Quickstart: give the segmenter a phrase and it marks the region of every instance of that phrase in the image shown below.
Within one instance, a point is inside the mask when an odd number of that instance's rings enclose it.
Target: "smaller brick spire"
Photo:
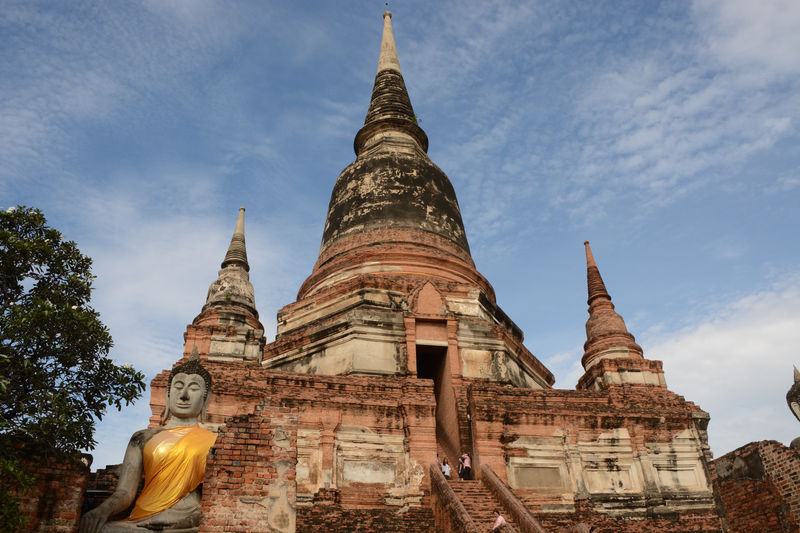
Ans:
[[[588,306],[589,318],[586,323],[586,329],[587,339],[584,345],[584,354],[582,358],[582,364],[587,370],[600,359],[609,358],[642,359],[642,349],[635,341],[634,336],[629,333],[621,316],[617,313],[606,288],[594,259],[588,240],[585,244],[587,266]]]
[[[234,233],[217,277],[210,285],[207,294],[206,302],[201,311],[187,328],[184,337],[184,355],[191,359],[197,357],[203,359],[232,361],[237,360],[260,361],[265,339],[263,326],[259,321],[255,302],[254,289],[249,277],[249,267],[245,244],[244,206],[239,211]]]
[[[239,308],[245,310],[254,317],[259,317],[255,306],[254,289],[249,280],[249,270],[245,242],[245,228],[244,219],[245,207],[240,207],[237,222],[228,250],[219,270],[218,277],[211,285],[208,292],[206,303],[203,310],[211,308]]]
[[[592,301],[598,298],[603,297],[610,300],[611,298],[605,286],[592,254],[588,240],[584,242],[587,262],[587,270],[588,304],[591,305]]]
[[[250,267],[248,263],[246,251],[244,221],[245,207],[240,207],[236,226],[225,258],[221,265],[224,268],[230,265],[237,264],[249,272]]]

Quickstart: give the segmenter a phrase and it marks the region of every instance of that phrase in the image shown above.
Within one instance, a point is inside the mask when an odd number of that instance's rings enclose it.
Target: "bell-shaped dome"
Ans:
[[[354,147],[357,159],[340,174],[332,192],[318,260],[313,272],[300,289],[299,297],[303,297],[355,275],[372,273],[387,277],[403,272],[436,276],[446,280],[476,284],[493,299],[493,291],[487,281],[475,270],[454,188],[446,175],[427,156],[428,140],[414,113],[400,68],[393,36],[390,13],[386,12],[378,67],[369,107],[363,126],[355,136]]]
[[[426,157],[416,153],[390,152],[386,151],[359,158],[343,171],[334,186],[322,241],[322,251],[340,238],[357,233],[383,229],[399,228],[424,231],[436,234],[451,241],[468,253],[469,249],[454,189],[448,177]]]

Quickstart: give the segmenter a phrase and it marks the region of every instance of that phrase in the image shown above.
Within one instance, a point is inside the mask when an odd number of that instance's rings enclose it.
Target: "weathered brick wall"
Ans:
[[[117,464],[115,465],[108,465],[104,468],[99,468],[94,472],[89,475],[88,484],[88,489],[95,490],[107,490],[112,491],[116,488],[119,478],[121,468],[122,464]]]
[[[712,479],[722,502],[731,533],[782,532],[800,532],[800,453],[775,441],[761,441],[748,444],[713,461]]]
[[[430,478],[426,467],[437,455],[433,385],[413,377],[329,376],[273,371],[244,362],[203,361],[215,379],[209,422],[218,423],[227,420],[211,460],[204,488],[202,531],[256,531],[270,520],[271,503],[282,496],[271,475],[277,475],[281,484],[289,481],[289,474],[281,474],[274,466],[279,451],[270,441],[275,417],[292,414],[291,467],[292,506],[297,502],[295,519],[298,531],[413,531],[434,528],[430,507]],[[469,436],[461,444],[472,451],[476,470],[484,461],[507,483],[506,463],[531,452],[518,439],[554,438],[556,430],[566,445],[577,449],[618,428],[626,428],[626,457],[649,453],[653,443],[673,444],[676,433],[692,431],[697,407],[663,388],[627,386],[600,391],[577,391],[516,389],[478,381],[454,379],[461,431]],[[687,508],[699,504],[708,508],[698,511],[664,505],[664,495],[652,483],[633,496],[626,494],[598,494],[585,486],[566,496],[546,494],[526,499],[524,491],[514,491],[526,504],[540,502],[529,507],[549,532],[585,523],[598,526],[603,531],[720,531],[720,521],[710,496],[683,495]],[[343,464],[390,465],[395,480],[347,477]],[[166,388],[166,371],[153,381],[154,396]],[[334,490],[337,499],[328,501],[323,493]],[[599,507],[604,505],[618,512],[613,517]],[[602,441],[614,452],[621,444]],[[581,469],[577,458],[567,468]],[[698,447],[696,461],[704,460]],[[252,409],[267,400],[259,412]],[[632,514],[619,517],[631,507]]]
[[[698,407],[662,387],[614,386],[602,391],[540,390],[515,389],[475,382],[470,386],[469,397],[476,466],[488,465],[504,483],[508,484],[548,531],[559,531],[583,522],[611,531],[720,531],[721,525],[707,473],[702,437],[694,423]],[[524,472],[548,473],[553,479],[538,487],[541,477],[534,478]]]
[[[21,511],[29,516],[29,521],[22,531],[29,532],[56,533],[71,533],[77,531],[84,495],[88,482],[89,468],[82,463],[75,463],[69,460],[59,460],[52,457],[43,457],[38,460],[34,459],[26,464],[26,468],[36,479],[33,489],[27,493],[15,495],[21,498]]]
[[[297,409],[299,473],[297,495],[301,504],[308,503],[318,490],[326,487],[343,488],[341,504],[345,507],[419,506],[428,485],[426,472],[423,467],[436,458],[435,401],[431,381],[408,377],[342,376],[327,376],[266,370],[257,365],[234,361],[224,362],[203,360],[204,364],[214,378],[214,391],[209,409],[208,423],[221,423],[228,417],[248,414],[266,397],[270,397],[275,405]],[[395,480],[378,483],[360,483],[358,479],[348,480],[343,471],[345,461],[393,465]],[[163,372],[152,381],[153,398],[165,392],[168,372]],[[163,398],[158,401],[150,400],[155,407],[164,403]]]
[[[405,510],[383,509],[346,509],[339,505],[313,505],[309,507],[300,507],[297,511],[297,533],[377,533],[436,533],[440,531],[434,524],[433,513],[431,509],[426,507],[416,507]]]
[[[206,477],[203,487],[201,532],[231,533],[257,531],[283,532],[287,533],[295,531],[295,482],[297,451],[297,409],[274,406],[266,399],[252,414],[235,417],[226,421],[208,459]]]
[[[95,508],[101,504],[113,493],[117,486],[121,468],[121,463],[116,465],[109,465],[89,474],[87,488],[84,498],[82,510],[82,514]],[[118,520],[127,517],[134,506],[133,502],[126,510],[109,517],[109,520]],[[137,495],[141,490],[144,483],[144,477],[143,474],[137,491]]]
[[[595,533],[724,533],[719,518],[702,512],[698,513],[687,512],[667,514],[660,517],[655,516],[644,519],[635,519],[613,518],[594,511],[590,503],[586,500],[576,500],[574,513],[545,513],[537,516],[546,531],[554,533],[572,533],[576,531],[581,531],[580,526],[585,526],[584,532],[591,526],[596,527]],[[770,530],[760,530],[765,533]]]
[[[694,427],[693,412],[699,409],[692,403],[666,389],[654,387],[624,386],[613,387],[603,391],[583,391],[548,389],[514,389],[486,383],[474,382],[469,387],[469,402],[476,462],[488,464],[502,480],[506,481],[506,457],[522,453],[518,450],[509,448],[508,444],[522,437],[550,435],[556,430],[566,430],[565,439],[569,442],[588,441],[600,434],[619,428],[627,428],[632,437],[631,442],[634,452],[647,452],[646,442],[669,442],[676,433]]]

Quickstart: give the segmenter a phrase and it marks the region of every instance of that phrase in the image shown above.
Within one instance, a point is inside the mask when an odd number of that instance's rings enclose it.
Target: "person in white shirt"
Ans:
[[[447,480],[451,480],[451,468],[446,457],[445,459],[444,457],[442,465],[441,463],[441,469],[444,476]]]

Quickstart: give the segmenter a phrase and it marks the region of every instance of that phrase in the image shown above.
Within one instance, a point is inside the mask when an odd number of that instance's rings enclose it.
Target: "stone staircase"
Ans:
[[[475,524],[481,532],[489,531],[494,522],[493,510],[498,508],[512,529],[507,527],[505,531],[511,531],[516,532],[520,531],[518,526],[504,509],[491,492],[481,481],[477,480],[463,481],[465,480],[453,479],[449,483],[458,498],[466,509]]]

